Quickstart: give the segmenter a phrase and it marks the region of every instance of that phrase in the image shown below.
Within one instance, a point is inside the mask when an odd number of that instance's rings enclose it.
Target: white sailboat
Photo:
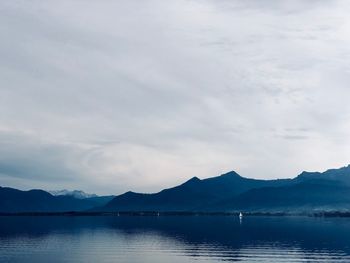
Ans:
[[[239,218],[242,219],[243,215],[240,211],[239,216]]]

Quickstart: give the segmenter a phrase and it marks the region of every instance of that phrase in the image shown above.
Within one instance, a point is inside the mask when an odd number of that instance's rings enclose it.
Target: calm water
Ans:
[[[0,217],[0,262],[161,262],[220,262],[224,261],[245,262],[350,262],[350,219],[344,218],[330,218],[326,219],[301,217],[246,217],[241,221],[235,217],[204,216],[174,217],[163,216],[157,217],[122,217]]]

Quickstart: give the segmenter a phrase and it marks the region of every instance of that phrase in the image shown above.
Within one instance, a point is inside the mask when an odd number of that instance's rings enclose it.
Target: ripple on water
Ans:
[[[206,218],[197,217],[196,219],[190,218],[167,218],[161,219],[109,218],[75,219],[57,218],[45,219],[37,218],[31,219],[30,227],[22,226],[19,231],[18,223],[27,223],[25,219],[0,218],[0,262],[123,262],[127,263],[148,262],[230,262],[350,262],[349,252],[350,236],[350,222],[338,220],[294,219],[258,218],[246,220],[244,226],[229,218]]]

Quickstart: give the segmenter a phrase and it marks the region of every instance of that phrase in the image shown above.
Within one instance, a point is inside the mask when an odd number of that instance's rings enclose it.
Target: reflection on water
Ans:
[[[219,262],[223,261],[260,262],[350,262],[350,220],[345,218],[272,217],[244,217],[241,223],[238,217],[224,216],[185,216],[135,217],[121,216],[119,217],[0,217],[0,262],[7,262]]]

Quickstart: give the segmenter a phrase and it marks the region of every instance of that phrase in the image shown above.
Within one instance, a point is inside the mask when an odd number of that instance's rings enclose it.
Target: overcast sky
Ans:
[[[321,171],[350,164],[350,1],[314,0],[270,0],[182,0],[170,1],[160,0],[90,1],[86,0],[36,1],[0,1],[0,185],[28,189],[32,188],[55,189],[80,189],[101,194],[118,194],[128,190],[144,192],[152,192],[178,184],[194,176],[205,178],[233,170],[246,177],[255,178],[280,178],[293,177],[303,171]]]

